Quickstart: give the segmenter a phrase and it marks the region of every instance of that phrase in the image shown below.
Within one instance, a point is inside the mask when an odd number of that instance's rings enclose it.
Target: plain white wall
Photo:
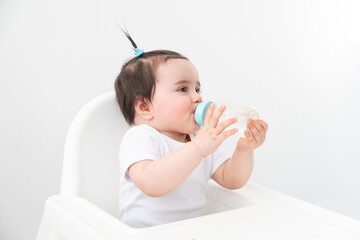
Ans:
[[[359,144],[360,100],[360,32],[359,5],[356,1],[302,0],[244,1],[120,1],[112,0],[50,1],[0,0],[0,195],[0,239],[34,239],[40,222],[45,199],[59,190],[64,142],[67,130],[74,116],[87,101],[100,94],[113,90],[113,83],[123,62],[134,55],[131,46],[116,24],[123,25],[124,19],[128,29],[139,46],[145,50],[168,49],[178,51],[189,57],[199,70],[204,99],[224,100],[255,106],[263,119],[270,124],[266,143],[256,151],[256,164],[251,181],[350,216],[360,219],[360,160]],[[227,142],[226,149],[232,144]]]

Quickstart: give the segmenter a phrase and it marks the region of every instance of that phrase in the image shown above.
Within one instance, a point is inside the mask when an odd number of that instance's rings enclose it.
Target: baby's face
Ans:
[[[196,107],[202,100],[200,93],[200,88],[199,75],[194,65],[189,61],[182,59],[172,59],[167,61],[167,63],[160,65],[157,72],[157,78],[155,91],[152,102],[153,112],[153,126],[160,132],[174,139],[181,139],[183,135],[193,133],[199,130],[200,126],[196,124],[194,116]]]

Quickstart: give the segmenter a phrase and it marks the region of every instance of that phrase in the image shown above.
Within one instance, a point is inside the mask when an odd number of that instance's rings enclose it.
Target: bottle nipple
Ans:
[[[198,105],[195,111],[195,120],[198,125],[203,126],[204,124],[204,120],[209,107],[212,102],[213,104],[213,101],[210,101],[206,102],[202,102],[199,104]]]

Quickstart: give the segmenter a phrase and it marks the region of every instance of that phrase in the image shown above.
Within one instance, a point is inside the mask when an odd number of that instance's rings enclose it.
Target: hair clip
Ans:
[[[137,57],[141,56],[144,52],[144,50],[137,48],[135,49],[135,53],[134,53],[136,56]]]

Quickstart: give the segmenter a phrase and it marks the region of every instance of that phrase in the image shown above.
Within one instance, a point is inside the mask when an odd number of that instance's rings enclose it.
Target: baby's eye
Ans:
[[[178,91],[182,92],[186,92],[187,88],[188,87],[183,87],[178,90]]]
[[[199,88],[200,89],[196,89],[197,94],[198,93],[201,93],[201,89]]]

